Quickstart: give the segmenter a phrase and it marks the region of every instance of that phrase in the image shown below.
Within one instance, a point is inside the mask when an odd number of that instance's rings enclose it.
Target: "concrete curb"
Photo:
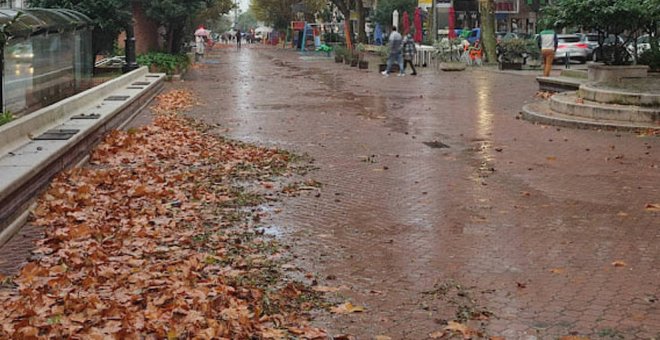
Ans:
[[[590,119],[582,117],[575,117],[552,112],[547,101],[540,103],[533,103],[523,106],[521,113],[523,119],[532,122],[547,125],[584,129],[597,129],[614,130],[636,132],[646,130],[651,130],[660,131],[660,126],[656,124],[628,123],[629,122]]]
[[[636,123],[652,123],[660,121],[660,109],[628,105],[612,105],[599,103],[581,98],[574,92],[566,92],[553,95],[550,99],[550,108],[557,113],[564,114],[578,118],[584,118],[597,120],[618,121]]]
[[[600,88],[588,83],[580,86],[579,93],[581,97],[595,102],[616,104],[631,105],[635,105],[647,107],[660,106],[660,94],[652,93],[643,93],[627,92],[623,90],[615,90],[604,88]]]

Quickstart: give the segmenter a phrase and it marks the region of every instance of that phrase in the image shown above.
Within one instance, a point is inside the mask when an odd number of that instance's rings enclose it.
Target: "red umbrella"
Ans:
[[[415,30],[414,41],[418,43],[421,43],[423,39],[422,30],[422,21],[420,8],[419,7],[415,9],[414,18],[414,22]]]
[[[405,37],[410,31],[410,27],[409,14],[408,15],[407,11],[404,11],[402,15],[403,16],[402,20],[403,30],[401,31]]]
[[[448,35],[449,39],[452,39],[456,38],[455,25],[455,11],[453,6],[452,5],[449,9],[449,14],[448,18],[449,24],[449,30]]]

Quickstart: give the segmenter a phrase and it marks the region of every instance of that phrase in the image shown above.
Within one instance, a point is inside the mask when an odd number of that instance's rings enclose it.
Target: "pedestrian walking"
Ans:
[[[237,29],[236,35],[237,47],[239,50],[241,47],[241,40],[242,38],[240,29]]]
[[[546,78],[549,76],[552,69],[552,65],[554,61],[555,52],[556,52],[558,44],[558,40],[557,35],[555,31],[551,29],[547,29],[540,32],[537,41],[538,45],[541,50],[541,54],[544,62],[544,70],[543,74]]]
[[[413,61],[416,51],[415,43],[413,39],[412,34],[408,34],[405,39],[403,43],[403,47],[404,69],[404,75],[405,73],[405,68],[407,67],[408,63],[412,69],[411,75],[417,75],[417,73],[413,63]]]
[[[386,70],[381,73],[385,76],[389,76],[391,68],[393,62],[397,62],[399,66],[399,76],[405,76],[402,54],[402,44],[403,40],[401,34],[398,33],[396,26],[394,26],[389,36],[388,41],[389,49],[390,49]]]
[[[205,46],[206,42],[209,38],[209,32],[205,29],[203,25],[200,25],[194,33],[195,41],[195,61],[202,59],[205,53]]]

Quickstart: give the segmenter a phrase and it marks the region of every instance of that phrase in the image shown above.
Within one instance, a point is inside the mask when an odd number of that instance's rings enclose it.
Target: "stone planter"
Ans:
[[[648,66],[644,65],[628,65],[618,66],[598,64],[592,64],[588,66],[588,81],[597,83],[604,82],[619,82],[621,78],[646,78],[648,74]]]

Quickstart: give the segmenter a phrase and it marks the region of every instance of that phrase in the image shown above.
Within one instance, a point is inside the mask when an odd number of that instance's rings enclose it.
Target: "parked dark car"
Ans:
[[[598,34],[590,34],[587,36],[595,36],[596,42],[595,46],[592,51],[591,58],[594,61],[610,61],[619,58],[624,62],[631,62],[634,58],[634,47],[626,43],[625,39],[620,36],[617,36],[612,34],[603,38],[602,45],[598,45]]]

